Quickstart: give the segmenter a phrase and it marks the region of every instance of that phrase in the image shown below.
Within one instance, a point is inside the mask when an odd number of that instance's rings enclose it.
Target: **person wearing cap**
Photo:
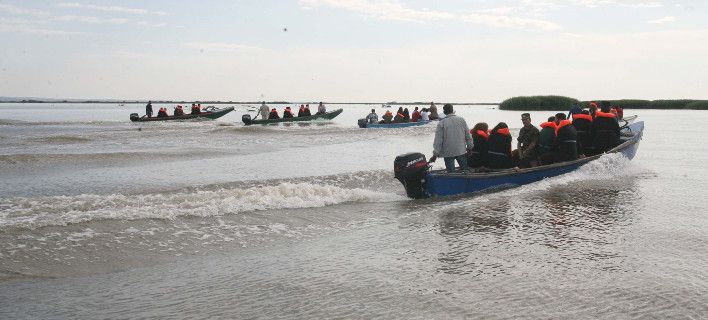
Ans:
[[[466,121],[461,117],[455,115],[451,104],[445,104],[443,110],[446,117],[439,122],[436,129],[433,147],[433,156],[430,162],[434,162],[437,157],[443,157],[447,172],[454,172],[456,160],[460,166],[461,170],[468,171],[467,154],[467,150],[473,149],[473,142]]]
[[[152,117],[153,111],[151,101],[148,101],[147,105],[146,106],[146,114],[148,118]]]
[[[531,123],[531,118],[529,113],[523,113],[521,116],[523,126],[520,130],[517,140],[517,149],[512,152],[512,157],[513,161],[518,167],[523,168],[532,167],[537,165],[537,159],[538,155],[537,150],[540,134],[539,130]]]
[[[582,110],[582,108],[580,107],[578,102],[574,102],[567,116],[567,119],[572,119],[572,116],[575,114],[580,114]]]

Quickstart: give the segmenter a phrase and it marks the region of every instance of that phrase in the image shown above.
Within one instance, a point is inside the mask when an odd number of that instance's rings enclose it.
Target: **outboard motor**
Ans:
[[[361,128],[366,128],[368,123],[367,119],[358,119],[358,126]]]
[[[140,118],[138,113],[131,113],[130,116],[130,120],[132,121],[136,121],[140,119],[138,118]]]
[[[423,153],[407,153],[396,157],[394,161],[394,176],[404,185],[408,197],[415,199],[425,198],[423,186],[425,176],[428,170],[428,163]]]
[[[249,114],[246,114],[242,115],[242,122],[246,125],[251,125],[252,123],[251,116]]]

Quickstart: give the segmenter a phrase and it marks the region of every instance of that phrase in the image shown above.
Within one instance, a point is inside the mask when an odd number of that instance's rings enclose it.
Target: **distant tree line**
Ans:
[[[561,96],[520,96],[507,99],[500,104],[499,109],[504,110],[527,111],[541,110],[546,111],[567,111],[574,103],[578,103],[584,107],[588,107],[591,101],[610,101],[613,106],[619,106],[625,109],[683,109],[708,110],[708,100],[693,100],[689,99],[667,100],[651,100],[629,99],[612,100],[600,99],[588,101],[580,101],[573,98]]]

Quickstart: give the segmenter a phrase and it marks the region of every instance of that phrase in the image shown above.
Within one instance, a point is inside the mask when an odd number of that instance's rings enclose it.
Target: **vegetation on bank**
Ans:
[[[574,103],[578,102],[584,107],[589,107],[590,101],[584,101],[580,102],[576,99],[568,97],[558,96],[522,96],[508,99],[502,102],[499,107],[500,110],[531,111],[564,111],[569,110]],[[621,99],[619,100],[609,100],[613,106],[619,106],[624,109],[685,109],[708,110],[708,100],[692,100],[688,99],[670,100],[650,100],[628,99]],[[604,101],[602,99],[592,101]]]

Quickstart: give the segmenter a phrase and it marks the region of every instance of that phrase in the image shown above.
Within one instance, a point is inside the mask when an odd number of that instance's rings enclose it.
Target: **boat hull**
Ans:
[[[343,109],[338,109],[331,112],[328,112],[324,114],[299,117],[288,118],[272,119],[250,120],[250,122],[243,121],[245,125],[266,124],[271,124],[291,122],[298,122],[318,120],[321,119],[330,120],[336,117],[342,113]]]
[[[510,169],[491,173],[448,173],[443,170],[431,171],[425,174],[423,186],[423,197],[444,197],[490,190],[510,188],[539,181],[543,179],[560,175],[571,172],[588,163],[601,157],[601,154],[577,160],[532,168],[514,170]],[[644,123],[638,122],[629,125],[623,132],[630,132],[634,134],[618,146],[605,153],[618,153],[631,160],[636,154],[643,133]]]
[[[420,121],[416,122],[397,123],[383,124],[377,124],[379,123],[371,124],[366,124],[361,128],[403,128],[408,127],[419,126],[424,125],[430,123],[430,121]]]
[[[149,117],[144,116],[139,118],[135,117],[131,117],[131,121],[136,122],[143,122],[166,121],[184,120],[203,119],[209,119],[213,120],[221,117],[225,115],[234,110],[234,107],[227,107],[229,108],[214,110],[216,111],[203,111],[198,114],[186,114],[179,116],[157,117]]]

